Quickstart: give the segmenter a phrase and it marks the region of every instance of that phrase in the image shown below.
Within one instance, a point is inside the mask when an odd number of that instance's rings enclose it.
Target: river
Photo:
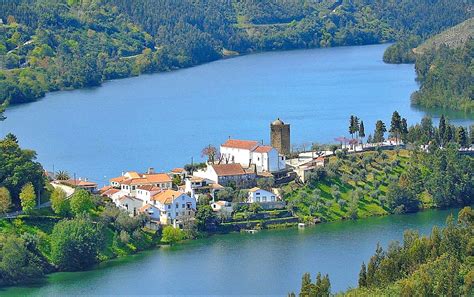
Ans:
[[[164,247],[101,264],[97,269],[85,272],[57,273],[50,275],[45,282],[36,286],[16,287],[0,290],[1,296],[60,296],[83,295],[233,295],[261,295],[284,296],[289,292],[299,290],[302,273],[309,272],[314,276],[318,271],[329,274],[334,293],[357,285],[358,272],[363,261],[367,262],[373,253],[378,242],[385,248],[391,240],[403,240],[403,230],[410,228],[417,230],[422,234],[428,234],[434,225],[442,226],[450,213],[456,214],[458,209],[451,210],[431,210],[409,215],[397,215],[322,224],[302,230],[292,229],[262,231],[254,235],[242,234],[214,235],[209,238],[191,241],[171,247]]]
[[[383,63],[382,58],[386,45],[347,47],[264,53],[223,60],[187,69],[107,82],[97,88],[51,93],[37,102],[11,107],[5,115],[9,118],[0,125],[0,136],[10,132],[17,135],[22,146],[37,150],[39,160],[47,170],[65,170],[80,177],[87,177],[101,185],[106,184],[109,178],[120,175],[122,171],[131,170],[143,171],[149,167],[164,171],[201,159],[200,150],[209,144],[218,145],[229,137],[269,141],[269,123],[278,117],[291,124],[292,143],[295,148],[303,144],[331,142],[336,137],[348,134],[348,119],[351,114],[359,116],[364,121],[367,135],[373,131],[375,121],[382,118],[388,125],[392,111],[397,110],[412,123],[418,122],[426,112],[410,107],[410,94],[418,88],[413,65],[391,65]],[[468,124],[470,120],[460,119],[459,123]],[[451,117],[463,117],[455,114]]]

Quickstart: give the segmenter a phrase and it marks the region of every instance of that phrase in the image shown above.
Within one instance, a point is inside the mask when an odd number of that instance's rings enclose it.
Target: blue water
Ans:
[[[348,117],[353,113],[363,120],[368,134],[373,131],[375,120],[382,119],[388,124],[392,111],[397,110],[412,123],[419,121],[425,113],[410,106],[410,94],[418,88],[413,65],[391,65],[382,63],[382,55],[387,45],[365,46],[264,53],[223,60],[188,69],[108,82],[98,88],[52,93],[37,102],[10,108],[6,114],[8,119],[0,125],[0,135],[12,132],[17,135],[22,145],[36,150],[44,167],[49,170],[66,170],[80,177],[87,177],[104,185],[110,177],[120,175],[123,170],[144,170],[149,167],[162,171],[201,159],[200,150],[208,144],[218,145],[230,137],[269,141],[269,123],[278,117],[291,124],[292,145],[296,148],[303,144],[332,142],[335,137],[347,135]],[[470,122],[461,119],[460,123]]]
[[[161,295],[239,296],[256,295],[284,296],[291,291],[297,292],[300,288],[302,274],[309,271],[314,279],[317,272],[329,274],[333,293],[357,286],[358,275],[362,262],[367,263],[379,242],[385,249],[392,240],[402,241],[404,229],[414,229],[425,235],[429,233],[434,225],[443,226],[447,216],[458,211],[458,210],[429,211],[408,215],[399,215],[322,224],[302,230],[290,229],[259,232],[253,235],[243,234],[216,235],[206,239],[197,240],[171,247],[164,247],[103,264],[97,269],[84,272],[51,274],[43,283],[33,286],[12,287],[0,290],[1,296],[41,296],[104,295],[109,296],[122,295],[126,296]]]

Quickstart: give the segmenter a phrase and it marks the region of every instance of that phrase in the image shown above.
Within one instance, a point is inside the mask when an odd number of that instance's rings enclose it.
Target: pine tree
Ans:
[[[457,128],[456,133],[456,137],[457,143],[462,147],[460,148],[464,148],[468,147],[468,140],[466,130],[464,129],[465,128],[461,126]]]
[[[367,285],[367,271],[365,263],[363,261],[359,275],[359,278],[358,283],[359,287],[366,287]]]
[[[376,123],[376,126],[374,134],[373,140],[375,143],[379,143],[384,141],[384,134],[387,130],[385,124],[380,120],[379,119]]]
[[[301,288],[299,296],[303,297],[308,296],[310,295],[312,283],[311,285],[311,277],[309,273],[305,273],[302,278],[302,281]]]
[[[441,115],[439,125],[439,136],[441,144],[441,146],[444,146],[444,136],[446,132],[446,120],[444,116],[445,115]]]
[[[406,118],[402,118],[401,123],[401,138],[404,143],[408,142],[407,141],[408,135],[408,126]]]
[[[401,119],[400,114],[396,111],[394,111],[392,115],[391,124],[389,132],[390,132],[392,136],[394,136],[398,144],[399,137],[401,133]]]

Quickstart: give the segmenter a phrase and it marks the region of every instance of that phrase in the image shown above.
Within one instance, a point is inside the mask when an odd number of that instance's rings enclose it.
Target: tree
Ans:
[[[363,121],[361,121],[359,127],[359,137],[362,138],[362,142],[363,144],[363,139],[364,139],[366,135],[365,134],[365,129]]]
[[[217,222],[217,218],[215,213],[210,205],[203,205],[198,207],[197,214],[196,212],[197,227],[199,231],[204,231],[215,230]]]
[[[257,185],[258,187],[266,190],[271,191],[271,189],[274,185],[274,178],[272,177],[268,178],[261,178],[257,179]]]
[[[66,198],[66,193],[62,188],[56,187],[58,188],[55,188],[51,195],[51,206],[54,212],[59,215],[64,216],[66,216],[69,212],[70,208],[69,206],[69,202]]]
[[[58,180],[69,180],[70,178],[69,172],[65,171],[59,170],[61,171],[57,171],[59,172],[57,173],[55,178]]]
[[[397,144],[401,133],[401,119],[400,114],[396,111],[394,111],[392,115],[390,128],[389,133],[390,131],[391,135],[395,137]]]
[[[0,122],[5,120],[7,118],[4,115],[4,113],[7,107],[8,103],[8,101],[4,101],[1,105],[0,103]]]
[[[99,252],[101,248],[101,242],[103,242],[103,237],[101,227],[93,222],[88,216],[80,216],[70,220],[62,220],[54,226],[51,236],[51,261],[56,264],[61,271],[73,271],[82,270],[90,267],[98,261]]]
[[[386,128],[385,124],[380,120],[379,119],[376,123],[376,126],[373,139],[374,143],[380,143],[384,141],[384,133],[387,131]]]
[[[444,146],[444,138],[446,131],[447,124],[444,115],[441,115],[439,123],[438,132],[439,130],[439,135],[441,146]]]
[[[13,204],[20,205],[19,196],[21,189],[25,184],[30,183],[36,186],[37,190],[43,188],[44,184],[44,171],[41,165],[35,161],[36,157],[36,152],[29,150],[24,150],[20,148],[16,140],[11,137],[7,137],[0,141],[0,187],[6,187],[10,192]]]
[[[22,210],[26,213],[29,214],[35,209],[36,203],[36,196],[34,187],[32,183],[27,183],[27,184],[23,186],[19,196],[21,203]]]
[[[10,193],[7,188],[3,187],[1,187],[0,190],[0,214],[2,214],[6,213],[10,209],[12,205]]]
[[[456,129],[456,139],[461,148],[465,148],[469,146],[468,141],[468,137],[465,129],[463,129],[465,128],[461,126]]]
[[[359,278],[358,283],[359,287],[366,287],[367,285],[367,271],[365,263],[363,261],[359,275]]]
[[[172,244],[183,240],[186,239],[186,234],[181,230],[172,226],[165,226],[163,230],[161,241],[164,243],[168,244]]]
[[[251,203],[249,207],[249,211],[255,214],[259,213],[262,209],[263,210],[262,206],[258,203]]]
[[[91,197],[91,194],[85,190],[81,189],[76,189],[75,193],[74,193],[70,199],[70,208],[72,212],[75,216],[77,216],[81,214],[89,212],[90,210],[94,208],[94,204]]]
[[[34,242],[30,243],[23,238],[18,237],[14,235],[8,235],[0,237],[0,286],[11,285],[36,281],[44,276],[45,268],[45,260],[39,251],[38,251]]]
[[[206,146],[208,147],[203,148],[201,155],[202,157],[206,156],[208,158],[208,162],[212,164],[214,163],[217,155],[217,150],[214,146],[210,145]]]
[[[406,118],[402,118],[401,123],[401,132],[400,130],[401,136],[401,140],[405,143],[407,142],[408,138],[408,126]]]

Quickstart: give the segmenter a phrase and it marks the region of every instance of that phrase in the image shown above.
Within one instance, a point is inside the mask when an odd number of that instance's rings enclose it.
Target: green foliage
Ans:
[[[200,231],[210,231],[215,230],[217,226],[216,226],[218,222],[217,217],[211,206],[208,203],[207,205],[203,205],[199,206],[196,214],[197,228]]]
[[[417,58],[415,66],[417,78],[421,85],[420,90],[416,92],[412,95],[412,103],[427,107],[436,107],[472,112],[474,111],[474,97],[473,93],[474,77],[472,74],[473,65],[474,45],[474,40],[470,39],[465,45],[458,48],[451,49],[445,46],[425,52]]]
[[[55,188],[51,195],[51,206],[54,212],[59,215],[64,216],[68,215],[70,210],[70,207],[69,202],[66,198],[66,194],[64,190],[59,187],[58,187],[56,188]]]
[[[91,195],[88,191],[81,189],[76,189],[76,190],[70,199],[70,208],[73,214],[76,216],[86,213],[90,212],[94,207],[94,204]]]
[[[473,235],[474,213],[470,207],[466,207],[459,212],[457,225],[452,217],[448,217],[446,227],[440,230],[436,226],[429,237],[420,236],[414,231],[405,231],[404,238],[402,245],[397,242],[391,243],[386,252],[378,245],[376,252],[371,258],[365,275],[363,267],[359,276],[359,288],[348,292],[344,295],[353,296],[413,296],[417,295],[424,296],[471,296],[473,292],[472,273],[472,261],[473,251],[471,247]]]
[[[73,271],[85,269],[90,267],[98,261],[98,257],[102,241],[102,229],[89,218],[84,216],[80,216],[70,220],[63,220],[55,225],[51,235],[51,261],[58,266],[61,271]]]
[[[3,187],[0,187],[0,214],[6,213],[11,207],[12,202],[10,193],[7,188]]]
[[[22,238],[12,235],[2,236],[0,233],[0,286],[9,285],[13,285],[21,283],[29,283],[37,280],[43,277],[46,269],[45,260],[37,249],[35,240],[29,240],[28,237]]]
[[[461,0],[432,2],[424,0],[414,5],[413,0],[395,1],[386,0],[376,1],[361,0],[355,1],[272,1],[230,1],[222,0],[200,1],[182,0],[170,1],[141,0],[133,1],[123,0],[69,1],[43,0],[0,1],[0,18],[12,21],[0,27],[0,67],[0,102],[20,103],[35,100],[49,91],[99,85],[105,80],[127,77],[140,74],[187,67],[221,58],[228,52],[249,53],[256,51],[369,44],[398,40],[411,35],[425,37],[464,20],[469,16],[468,3]]]
[[[11,195],[13,204],[20,205],[19,196],[22,187],[26,184],[31,183],[36,186],[36,190],[43,188],[44,184],[43,170],[42,165],[35,161],[36,157],[36,153],[34,151],[21,149],[18,144],[16,138],[12,135],[0,141],[0,187],[6,187],[9,191]]]
[[[177,228],[175,228],[171,226],[165,226],[163,229],[161,241],[164,243],[168,244],[172,244],[183,240],[186,239],[186,233],[183,231]]]
[[[319,273],[317,274],[316,279],[314,283],[311,282],[311,278],[309,273],[306,273],[303,275],[301,289],[299,295],[301,297],[328,297],[331,295],[330,286],[331,288],[330,281],[328,275],[323,276]]]
[[[28,214],[32,212],[35,208],[36,204],[36,196],[34,187],[32,183],[28,183],[22,187],[19,197],[21,202],[21,206],[23,211]]]

